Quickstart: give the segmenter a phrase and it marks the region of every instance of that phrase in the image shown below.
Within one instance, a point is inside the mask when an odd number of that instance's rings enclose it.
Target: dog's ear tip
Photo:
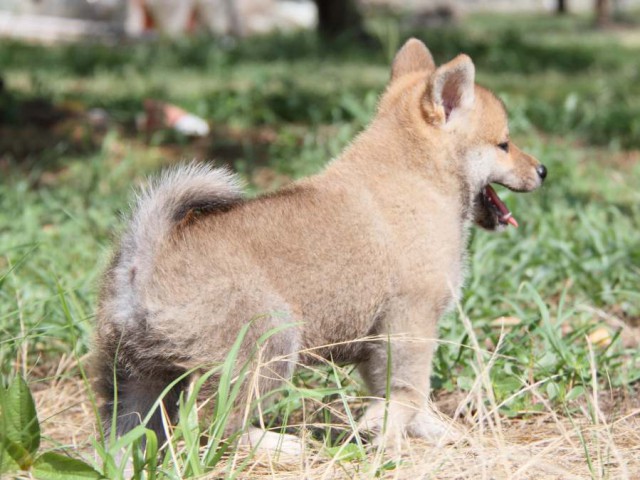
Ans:
[[[460,66],[464,66],[469,64],[473,65],[473,62],[470,56],[464,53],[460,53],[453,58],[449,61],[439,66],[439,70],[448,70],[453,67]]]
[[[475,67],[470,57],[465,54],[460,54],[452,60],[438,68],[430,80],[427,95],[432,105],[438,105],[443,107],[445,115],[447,121],[452,111],[462,107],[469,107],[473,105],[475,96],[474,90],[475,76]]]
[[[423,59],[426,57],[431,57],[431,53],[425,43],[419,39],[415,37],[410,37],[400,48],[396,54],[396,58],[400,58],[404,56],[410,55],[416,57],[422,57]]]
[[[425,43],[416,37],[409,37],[411,38],[407,39],[402,48],[411,47],[422,47],[426,48],[426,47]]]
[[[470,69],[475,72],[475,66],[470,56],[466,54],[462,53],[454,58],[449,64],[454,65],[459,68],[463,68]]]
[[[445,78],[452,75],[465,77],[469,82],[473,83],[475,78],[475,66],[471,58],[466,54],[463,53],[458,55],[453,59],[445,64],[442,65],[437,69],[435,77]]]
[[[397,52],[392,65],[392,80],[408,73],[423,70],[431,70],[435,69],[435,64],[432,56],[426,45],[420,40],[414,37],[410,37]]]

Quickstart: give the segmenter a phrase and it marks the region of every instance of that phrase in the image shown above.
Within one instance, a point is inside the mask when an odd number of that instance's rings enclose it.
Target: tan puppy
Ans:
[[[236,177],[224,170],[195,165],[172,170],[139,196],[129,227],[105,277],[99,304],[94,362],[99,390],[105,402],[105,425],[110,426],[116,384],[118,393],[117,430],[120,435],[137,425],[170,382],[191,369],[207,369],[222,363],[244,324],[252,322],[241,348],[238,367],[251,356],[260,337],[284,325],[263,344],[257,388],[243,390],[243,397],[264,395],[290,377],[297,362],[312,363],[320,356],[338,362],[356,362],[373,396],[385,397],[389,367],[389,410],[383,430],[384,401],[373,402],[363,420],[364,427],[394,441],[407,434],[437,440],[446,430],[428,406],[431,364],[438,318],[458,299],[463,282],[468,227],[473,222],[493,231],[517,222],[489,184],[494,182],[515,191],[531,191],[540,186],[547,173],[545,167],[511,143],[504,106],[491,92],[474,84],[474,64],[465,54],[437,68],[423,43],[412,38],[402,47],[393,63],[391,79],[371,125],[320,174],[302,180],[274,194],[244,200]],[[166,411],[175,420],[176,400],[188,381],[181,380],[164,399]],[[159,411],[153,414],[148,426],[164,437]],[[243,427],[240,411],[233,413],[229,429]],[[253,443],[261,436],[254,431],[247,438]],[[206,391],[215,392],[215,376]]]

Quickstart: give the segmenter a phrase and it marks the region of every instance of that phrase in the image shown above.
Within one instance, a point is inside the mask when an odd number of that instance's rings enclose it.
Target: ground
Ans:
[[[507,478],[530,479],[613,478],[634,478],[640,470],[640,397],[634,390],[631,397],[602,392],[598,399],[600,410],[595,410],[595,405],[584,405],[570,416],[550,408],[519,418],[509,419],[488,413],[485,423],[460,420],[469,429],[460,443],[437,448],[414,439],[401,455],[384,457],[371,454],[365,463],[358,458],[336,461],[339,455],[330,455],[318,448],[310,447],[302,458],[252,458],[250,464],[240,474],[240,478],[369,478],[374,472],[382,478],[411,478],[432,476],[438,478]],[[52,372],[59,380],[34,393],[44,431],[55,440],[52,445],[64,445],[71,451],[91,456],[92,448],[88,440],[97,435],[91,403],[88,399],[85,385],[77,377],[61,378]],[[441,395],[436,404],[444,412],[452,414],[461,401],[460,395]],[[219,478],[227,474],[232,458],[207,474],[207,478]],[[240,463],[249,456],[247,451],[235,451],[235,463]],[[392,461],[394,468],[385,468],[385,463]]]

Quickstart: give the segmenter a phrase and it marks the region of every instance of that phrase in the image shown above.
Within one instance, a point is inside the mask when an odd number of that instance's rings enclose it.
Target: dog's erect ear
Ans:
[[[431,77],[428,82],[425,100],[425,108],[428,119],[434,123],[443,124],[448,121],[452,113],[458,110],[472,108],[474,101],[475,66],[467,55],[461,54],[451,61],[439,67]]]
[[[392,81],[403,75],[413,72],[424,70],[430,71],[435,70],[435,64],[432,55],[424,43],[417,39],[411,37],[398,52],[395,57],[392,66],[391,79]]]

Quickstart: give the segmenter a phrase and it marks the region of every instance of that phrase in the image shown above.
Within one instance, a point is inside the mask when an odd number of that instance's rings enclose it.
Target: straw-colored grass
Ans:
[[[535,385],[524,389],[545,405],[545,410],[516,418],[510,418],[500,415],[481,381],[468,395],[444,394],[437,397],[435,403],[440,410],[451,415],[458,414],[457,424],[465,432],[455,444],[436,446],[417,439],[407,440],[400,450],[370,448],[365,458],[340,460],[334,448],[333,457],[317,442],[309,441],[303,456],[274,458],[266,453],[254,453],[238,447],[203,478],[220,478],[236,473],[239,478],[316,479],[350,478],[537,479],[607,478],[616,479],[634,479],[640,477],[640,397],[632,392],[592,390],[582,403],[563,413],[547,404]],[[92,440],[98,438],[96,423],[88,388],[79,376],[66,374],[76,369],[74,364],[63,360],[47,380],[34,386],[34,394],[47,447],[65,447],[68,454],[94,460]],[[324,406],[336,412],[336,404]]]

